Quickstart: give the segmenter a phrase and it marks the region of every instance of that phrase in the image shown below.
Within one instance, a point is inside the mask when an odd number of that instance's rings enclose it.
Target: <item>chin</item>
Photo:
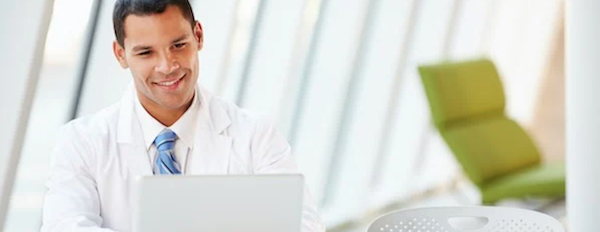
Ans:
[[[185,94],[185,96],[179,96],[175,98],[163,99],[162,103],[164,103],[160,105],[168,109],[179,109],[183,107],[186,107],[189,102],[189,94]]]

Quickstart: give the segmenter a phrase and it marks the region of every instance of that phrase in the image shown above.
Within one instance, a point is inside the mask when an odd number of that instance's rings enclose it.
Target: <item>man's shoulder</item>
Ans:
[[[62,127],[63,134],[67,136],[77,134],[80,136],[86,135],[86,137],[97,135],[105,135],[109,132],[111,128],[116,128],[118,120],[120,107],[120,103],[116,103],[99,111],[95,113],[90,114],[79,117],[70,121]]]
[[[230,101],[224,99],[219,97],[213,96],[211,100],[211,108],[217,108],[212,110],[218,110],[219,107],[226,112],[229,117],[231,121],[230,129],[236,130],[238,129],[246,131],[250,128],[253,130],[260,129],[265,127],[272,126],[272,121],[269,117],[251,109],[243,108]]]

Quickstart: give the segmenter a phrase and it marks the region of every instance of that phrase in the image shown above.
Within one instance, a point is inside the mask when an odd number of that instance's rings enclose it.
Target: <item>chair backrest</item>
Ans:
[[[481,118],[504,115],[505,105],[505,97],[503,87],[497,71],[494,65],[490,60],[483,59],[458,62],[448,62],[430,65],[419,66],[419,71],[431,108],[432,116],[436,127],[448,127],[466,120],[468,121],[477,118]]]
[[[505,98],[501,81],[498,73],[493,63],[486,59],[421,66],[419,71],[426,93],[433,119],[435,125],[463,168],[467,175],[476,185],[480,186],[488,180],[540,163],[541,157],[537,148],[529,136],[517,123],[505,116]]]
[[[367,232],[477,232],[564,232],[564,228],[562,224],[555,219],[547,215],[537,212],[528,210],[513,208],[478,206],[471,207],[450,207],[428,208],[415,209],[398,211],[387,214],[378,218],[370,224]]]

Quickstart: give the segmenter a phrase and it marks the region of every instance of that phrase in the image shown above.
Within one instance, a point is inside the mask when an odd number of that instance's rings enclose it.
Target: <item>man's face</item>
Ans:
[[[113,47],[116,56],[123,68],[130,68],[141,103],[147,108],[167,110],[178,110],[187,107],[193,96],[195,84],[198,77],[198,57],[197,52],[202,49],[202,27],[197,21],[193,29],[187,21],[177,6],[168,6],[163,13],[142,16],[130,15],[126,17],[124,25],[125,36],[123,48],[115,40]]]

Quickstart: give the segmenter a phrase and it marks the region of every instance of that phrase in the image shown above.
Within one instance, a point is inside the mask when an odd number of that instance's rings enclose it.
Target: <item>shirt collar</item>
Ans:
[[[178,142],[183,142],[185,146],[191,149],[193,148],[196,125],[199,111],[198,89],[196,88],[192,103],[186,112],[170,127],[166,127],[151,116],[141,104],[136,93],[135,95],[135,105],[134,109],[140,123],[145,145],[147,150],[150,148],[158,134],[167,128],[172,130],[178,137]]]

